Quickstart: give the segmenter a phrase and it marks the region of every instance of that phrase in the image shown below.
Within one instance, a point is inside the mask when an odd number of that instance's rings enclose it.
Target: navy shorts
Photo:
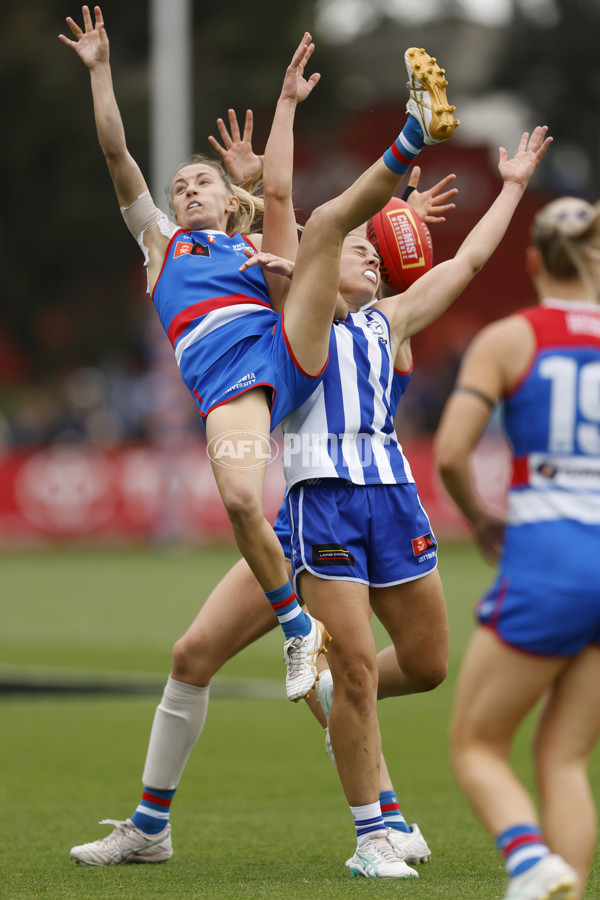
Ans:
[[[497,579],[478,604],[475,616],[480,623],[493,629],[501,640],[517,649],[541,655],[561,657],[575,655],[588,645],[600,643],[600,579],[598,575],[598,560],[600,549],[600,525],[591,525],[569,520],[507,526],[502,559]]]
[[[437,567],[437,545],[429,520],[420,500],[414,483],[383,485],[356,485],[344,480],[327,478],[298,484],[291,489],[288,496],[288,506],[292,531],[292,562],[295,583],[299,573],[305,570],[323,579],[354,581],[376,588],[396,585],[423,577]]]
[[[309,376],[299,367],[287,342],[279,317],[274,326],[262,335],[248,337],[238,342],[222,357],[204,372],[192,392],[197,402],[203,419],[213,409],[256,387],[263,386],[272,390],[271,431],[289,414],[304,403],[317,387],[322,379],[325,367],[319,375]]]
[[[273,527],[276,535],[280,542],[286,559],[291,560],[291,531],[287,505],[285,498],[279,510]]]

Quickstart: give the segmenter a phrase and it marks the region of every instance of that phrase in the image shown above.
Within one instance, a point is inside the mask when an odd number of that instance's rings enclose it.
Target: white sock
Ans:
[[[208,707],[210,686],[196,686],[178,681],[169,676],[161,701],[155,713],[142,780],[144,785],[165,790],[173,790],[177,786],[190,753],[203,730]]]

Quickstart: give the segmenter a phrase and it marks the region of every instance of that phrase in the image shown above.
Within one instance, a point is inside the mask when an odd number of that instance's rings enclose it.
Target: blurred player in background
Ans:
[[[496,841],[509,876],[506,900],[580,899],[596,840],[596,810],[587,775],[588,760],[600,733],[600,207],[568,196],[543,207],[534,220],[527,262],[540,304],[485,327],[467,352],[436,436],[436,457],[443,483],[472,528],[483,557],[499,566],[497,579],[477,607],[478,625],[464,659],[456,693],[452,730],[452,757],[457,778],[478,817]],[[474,484],[468,461],[499,401],[503,403],[504,427],[513,449],[513,468],[506,519],[483,502]],[[541,813],[510,765],[510,750],[519,725],[538,701],[544,701],[537,722],[533,753]]]

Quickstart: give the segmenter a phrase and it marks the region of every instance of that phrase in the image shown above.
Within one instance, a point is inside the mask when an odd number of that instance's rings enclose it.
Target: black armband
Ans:
[[[490,409],[493,409],[495,405],[495,401],[493,401],[482,392],[475,388],[461,385],[456,385],[453,392],[462,392],[470,394],[478,398],[484,402]]]

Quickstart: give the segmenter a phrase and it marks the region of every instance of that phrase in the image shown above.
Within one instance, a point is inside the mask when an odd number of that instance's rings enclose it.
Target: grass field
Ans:
[[[450,674],[445,684],[430,694],[383,702],[379,707],[385,752],[403,810],[410,821],[418,821],[433,851],[433,862],[420,868],[420,880],[400,883],[349,878],[344,862],[354,849],[353,825],[335,772],[325,756],[323,736],[306,709],[285,701],[280,635],[274,632],[230,662],[213,682],[213,696],[204,733],[190,759],[172,809],[175,857],[165,865],[98,868],[77,867],[68,859],[69,846],[103,836],[109,829],[96,824],[100,818],[127,818],[136,806],[151,719],[170,664],[170,645],[188,625],[208,591],[235,558],[234,551],[221,548],[177,554],[153,551],[27,553],[1,556],[2,622],[0,637],[0,679],[4,684],[141,686],[150,694],[4,692],[1,697],[0,784],[0,896],[9,900],[54,898],[146,900],[150,898],[320,898],[375,897],[489,900],[503,896],[504,875],[491,841],[473,818],[449,771],[446,734],[457,665],[471,629],[471,609],[492,573],[469,546],[442,547],[439,557],[451,622]],[[529,784],[532,778],[527,756],[529,728],[525,728],[515,750],[515,763]],[[600,864],[596,861],[586,897],[600,898]],[[591,771],[595,786],[600,784],[600,754],[596,754]],[[384,646],[384,635],[377,630],[378,645]]]

